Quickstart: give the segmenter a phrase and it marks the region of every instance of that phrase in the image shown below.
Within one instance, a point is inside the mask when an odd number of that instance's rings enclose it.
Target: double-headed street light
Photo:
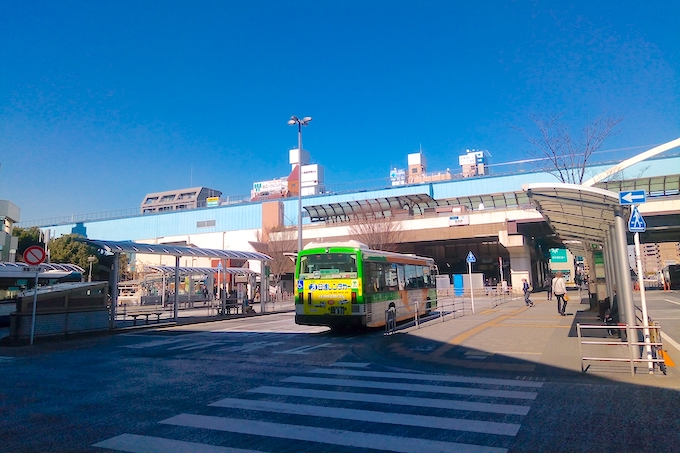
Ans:
[[[312,119],[311,117],[305,117],[300,119],[296,116],[292,116],[288,123],[290,125],[298,124],[298,254],[302,248],[302,197],[301,193],[302,177],[302,171],[301,169],[302,163],[301,159],[302,155],[302,126],[307,126]]]

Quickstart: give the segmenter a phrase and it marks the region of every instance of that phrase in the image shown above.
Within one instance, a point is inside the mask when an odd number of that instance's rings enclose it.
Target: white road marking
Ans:
[[[370,363],[349,362],[337,362],[333,364],[331,364],[331,366],[336,367],[351,367],[362,368],[366,367],[370,365]]]
[[[274,354],[307,354],[311,351],[317,349],[332,346],[332,343],[323,343],[323,344],[311,346],[303,346],[283,351],[275,351]]]
[[[169,348],[167,350],[175,350],[179,349],[187,351],[199,349],[204,349],[217,346],[219,343],[212,341],[210,342],[198,342],[190,344],[177,346]]]
[[[14,357],[4,356],[0,356],[0,363],[5,362],[5,363],[13,361],[17,359]]]
[[[133,453],[239,453],[264,453],[259,451],[224,447],[185,441],[130,434],[123,434],[92,445],[102,448]]]
[[[428,385],[409,383],[399,383],[375,381],[364,381],[344,379],[331,379],[297,376],[293,376],[281,380],[285,382],[298,383],[316,385],[324,385],[348,387],[411,391],[433,393],[480,396],[533,400],[538,396],[536,392],[513,391],[462,387],[451,387],[439,385]]]
[[[530,406],[500,404],[453,400],[410,397],[361,393],[356,394],[347,392],[332,391],[264,386],[249,390],[247,392],[281,396],[293,396],[334,400],[345,401],[354,401],[384,404],[390,404],[419,407],[426,407],[467,411],[485,412],[518,415],[525,415],[529,412]]]
[[[239,346],[235,346],[218,349],[217,352],[250,352],[267,347],[276,346],[284,342],[274,342],[262,341],[260,342],[253,342]]]
[[[664,299],[665,301],[673,304],[680,305],[680,302],[673,301],[668,299]]]
[[[661,334],[663,341],[664,341],[672,345],[676,350],[680,351],[680,344],[679,344],[675,341],[672,338],[662,331]]]
[[[307,373],[363,377],[398,379],[424,381],[451,382],[491,385],[527,387],[539,388],[543,386],[543,382],[489,378],[443,375],[411,373],[380,372],[340,369],[312,369]]]
[[[453,430],[511,436],[515,436],[520,428],[519,424],[504,423],[439,417],[363,410],[347,409],[343,408],[263,401],[226,398],[209,405],[212,406],[249,410],[281,413],[319,417],[324,417],[375,423],[423,427],[427,428]]]
[[[508,449],[476,445],[393,436],[332,429],[246,420],[187,414],[182,414],[159,422],[177,426],[217,430],[222,431],[303,441],[318,442],[328,444],[359,448],[368,448],[405,453],[449,453],[454,451],[461,453],[505,453]]]

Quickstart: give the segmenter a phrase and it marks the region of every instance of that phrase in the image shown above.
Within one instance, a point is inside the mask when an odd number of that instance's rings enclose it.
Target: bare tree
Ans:
[[[604,113],[585,126],[578,137],[575,137],[561,121],[563,114],[554,114],[547,117],[537,116],[530,116],[531,120],[537,128],[539,133],[537,137],[518,127],[513,128],[523,133],[526,139],[533,147],[529,154],[538,158],[535,162],[537,167],[551,174],[563,183],[579,184],[583,182],[587,165],[594,152],[598,150],[606,139],[619,133],[615,128],[621,122],[622,118],[607,117]]]
[[[349,232],[352,237],[360,242],[365,243],[370,249],[389,251],[397,251],[400,243],[403,242],[403,231],[401,222],[396,221],[393,217],[384,217],[367,214],[359,215],[355,218],[355,224],[349,227]]]
[[[259,251],[266,253],[273,258],[269,264],[273,285],[278,287],[283,275],[294,272],[294,263],[290,255],[297,251],[297,231],[295,227],[273,227],[269,229],[263,229],[262,233],[258,235],[257,239],[264,245]]]

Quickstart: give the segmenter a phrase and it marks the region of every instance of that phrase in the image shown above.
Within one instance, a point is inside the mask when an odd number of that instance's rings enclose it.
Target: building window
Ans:
[[[160,200],[160,202],[166,202],[173,201],[175,198],[175,194],[171,194],[173,195],[167,195],[163,196]]]
[[[197,224],[197,228],[203,228],[212,227],[216,226],[216,221],[214,220],[207,220],[205,221],[198,221]]]
[[[155,203],[158,199],[158,197],[150,197],[145,200],[145,204],[150,204]]]

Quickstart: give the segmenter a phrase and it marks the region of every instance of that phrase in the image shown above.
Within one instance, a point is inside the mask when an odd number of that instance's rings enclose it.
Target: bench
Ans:
[[[133,325],[136,326],[137,320],[137,318],[141,317],[145,317],[145,324],[149,325],[149,317],[152,316],[156,316],[156,322],[159,323],[160,321],[160,316],[163,312],[152,312],[150,313],[144,313],[130,314],[129,316],[133,318]]]

